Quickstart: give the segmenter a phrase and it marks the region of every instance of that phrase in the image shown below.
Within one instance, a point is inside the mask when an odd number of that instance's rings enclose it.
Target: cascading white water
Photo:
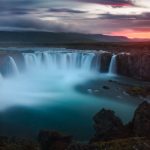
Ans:
[[[94,53],[90,53],[72,52],[54,52],[46,51],[48,52],[43,52],[29,53],[25,53],[23,54],[25,61],[27,71],[29,69],[38,69],[36,68],[37,66],[40,70],[41,69],[45,68],[50,70],[54,69],[65,70],[80,69],[88,71],[92,69],[94,70],[94,67],[96,68],[98,64],[95,65],[95,66],[92,66],[92,63],[95,58],[96,54]]]
[[[9,77],[4,79],[3,83],[0,87],[0,94],[2,98],[6,101],[2,108],[6,108],[10,106],[8,104],[21,103],[25,104],[38,103],[38,99],[52,99],[73,91],[75,86],[82,83],[94,78],[98,77],[96,70],[98,65],[96,61],[94,61],[97,55],[98,54],[94,52],[70,51],[37,51],[32,53],[23,53],[19,59],[15,59],[9,56],[9,65],[7,69],[11,69],[5,73],[9,73]],[[23,57],[22,62],[23,66],[23,70],[18,70],[22,67],[18,60]],[[11,77],[11,71],[13,75],[11,79]],[[16,67],[19,63],[19,68]],[[14,79],[14,74],[16,75]],[[7,67],[7,61],[6,64]]]
[[[13,74],[18,75],[19,73],[19,71],[15,61],[13,57],[9,56],[9,59],[11,66]]]
[[[109,67],[109,74],[115,75],[117,73],[116,60],[117,55],[114,54],[111,59]]]
[[[101,60],[102,56],[103,58],[103,51],[98,52],[100,53],[88,51],[68,51],[62,50],[60,51],[48,50],[46,51],[36,51],[32,53],[24,53],[22,54],[24,58],[24,71],[23,73],[27,72],[36,71],[39,73],[39,71],[43,72],[45,71],[50,73],[56,71],[58,75],[60,70],[65,72],[70,71],[80,70],[81,71],[97,72],[101,73],[104,71],[102,70],[101,70],[103,63]],[[17,63],[13,57],[9,56],[9,66],[11,71],[8,70],[9,73],[12,72],[14,76],[15,75],[19,75],[22,70],[18,70],[20,69],[16,66],[18,65]],[[117,73],[116,62],[116,55],[113,55],[111,59],[108,71],[109,76],[110,75],[114,75]],[[10,76],[12,75],[10,74],[9,74]]]
[[[78,70],[87,71],[94,72],[92,71],[100,72],[101,64],[102,66],[101,61],[102,53],[78,51],[70,52],[72,51],[53,51],[49,50],[51,51],[38,51],[31,53],[23,53],[24,60],[25,64],[25,71],[29,72],[35,70],[39,71],[43,71],[45,70],[50,72],[59,71],[65,71]],[[113,55],[110,62],[108,73],[109,75],[113,75],[116,74],[117,70],[116,65],[116,55]],[[13,57],[9,56],[10,63],[11,69],[13,74],[17,75],[20,73],[16,63]]]

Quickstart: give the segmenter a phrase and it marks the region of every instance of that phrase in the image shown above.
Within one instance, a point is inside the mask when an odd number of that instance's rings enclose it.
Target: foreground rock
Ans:
[[[117,117],[113,111],[109,110],[103,109],[94,116],[94,120],[95,124],[94,125],[96,132],[95,136],[91,141],[89,144],[87,144],[72,142],[72,138],[71,136],[67,136],[58,132],[44,131],[39,132],[38,141],[39,142],[22,139],[16,138],[0,137],[0,150],[150,150],[150,104],[147,102],[143,102],[136,110],[132,122],[126,125],[123,125],[122,121]]]
[[[150,104],[146,102],[144,102],[136,109],[133,120],[132,121],[132,128],[134,136],[146,137],[150,138]]]
[[[64,150],[150,150],[150,139],[145,138],[141,138],[137,137],[139,138],[132,138],[120,139],[108,141],[107,142],[99,141],[95,143],[89,144],[73,143],[75,144],[68,145],[68,148]],[[39,145],[38,143],[28,140],[18,139],[20,138],[14,138],[0,137],[0,150],[42,150]],[[56,149],[52,149],[50,150],[54,150]]]
[[[141,138],[137,137],[135,138],[131,138],[121,139],[115,140],[104,142],[97,142],[96,144],[98,145],[98,149],[96,150],[150,150],[150,139],[145,138]]]
[[[117,117],[113,111],[103,109],[94,116],[94,123],[95,121],[94,127],[96,131],[95,136],[91,141],[109,140],[122,138],[133,137],[143,137],[150,138],[150,104],[147,102],[143,102],[136,110],[132,121],[128,124],[127,125],[123,125],[122,121]]]
[[[12,138],[4,137],[0,137],[0,150],[39,150],[39,146],[37,142],[27,139]]]
[[[70,145],[72,141],[72,137],[71,136],[67,136],[62,134],[58,132],[42,131],[39,133],[38,140],[39,141],[41,148],[41,150],[64,150]]]
[[[93,140],[108,140],[116,138],[120,138],[123,134],[123,132],[125,129],[123,124],[121,120],[117,117],[117,115],[116,117],[114,112],[110,110],[103,109],[95,115],[93,119],[94,119],[95,125],[94,123],[94,127],[96,131],[96,132],[95,136]]]
[[[75,143],[77,144],[73,144],[69,146],[66,150],[99,150],[99,148],[97,144],[87,144]]]

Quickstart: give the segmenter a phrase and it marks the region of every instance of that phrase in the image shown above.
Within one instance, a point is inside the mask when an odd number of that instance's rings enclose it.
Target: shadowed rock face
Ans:
[[[136,53],[136,54],[134,53],[129,55],[123,54],[118,55],[117,59],[117,63],[118,73],[119,74],[130,77],[137,79],[148,81],[150,81],[150,54],[146,53],[138,53],[140,54]]]
[[[72,137],[71,136],[67,136],[62,134],[58,132],[42,131],[39,133],[38,140],[39,141],[41,148],[41,150],[64,150],[70,145],[72,141]]]
[[[96,131],[96,132],[94,140],[98,139],[99,140],[108,140],[120,137],[120,135],[121,137],[124,129],[124,127],[122,122],[117,116],[116,117],[114,112],[110,110],[103,109],[95,115],[93,119],[94,119],[95,125],[94,123],[94,127]]]
[[[137,109],[135,112],[134,117],[132,123],[132,129],[135,136],[149,137],[150,139],[150,104],[146,102],[143,102]]]
[[[78,143],[77,145],[76,143],[71,145],[68,147],[69,148],[65,150],[99,150],[99,149],[98,145],[94,144],[82,144]]]
[[[104,53],[102,54],[101,55],[101,66],[100,71],[103,72],[108,72],[111,59],[112,55],[111,53]]]
[[[139,105],[139,106],[136,110],[134,116],[132,120],[129,124],[125,125],[123,125],[122,121],[117,117],[113,111],[109,110],[103,109],[94,116],[94,127],[96,131],[95,136],[91,141],[109,140],[122,138],[137,137],[143,137],[150,138],[150,104],[147,102],[143,102],[143,103]]]

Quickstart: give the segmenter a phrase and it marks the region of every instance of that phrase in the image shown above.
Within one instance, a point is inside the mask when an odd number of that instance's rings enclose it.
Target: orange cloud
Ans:
[[[114,32],[110,33],[115,36],[125,36],[129,38],[133,38],[146,39],[150,39],[150,30],[148,31],[138,31],[128,30],[124,30],[122,31]]]

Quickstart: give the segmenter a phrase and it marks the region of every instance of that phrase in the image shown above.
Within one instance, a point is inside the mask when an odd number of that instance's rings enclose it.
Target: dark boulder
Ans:
[[[64,150],[70,145],[72,141],[72,137],[70,136],[64,135],[58,132],[42,131],[39,133],[38,140],[39,142],[42,150]]]
[[[70,145],[67,150],[99,150],[99,147],[95,144],[82,144],[80,143],[76,144],[77,143]]]
[[[106,86],[101,87],[106,90],[110,89],[110,87]]]
[[[124,126],[121,120],[116,116],[115,117],[115,113],[111,110],[102,109],[102,110],[95,115],[93,119],[94,119],[95,125],[94,123],[94,127],[96,131],[96,132],[95,136],[93,140],[110,140],[116,138],[122,137],[123,134],[122,134],[124,130]]]
[[[134,117],[131,124],[132,124],[132,128],[134,136],[140,136],[149,137],[150,139],[150,104],[147,102],[143,102],[136,110],[134,116]]]

